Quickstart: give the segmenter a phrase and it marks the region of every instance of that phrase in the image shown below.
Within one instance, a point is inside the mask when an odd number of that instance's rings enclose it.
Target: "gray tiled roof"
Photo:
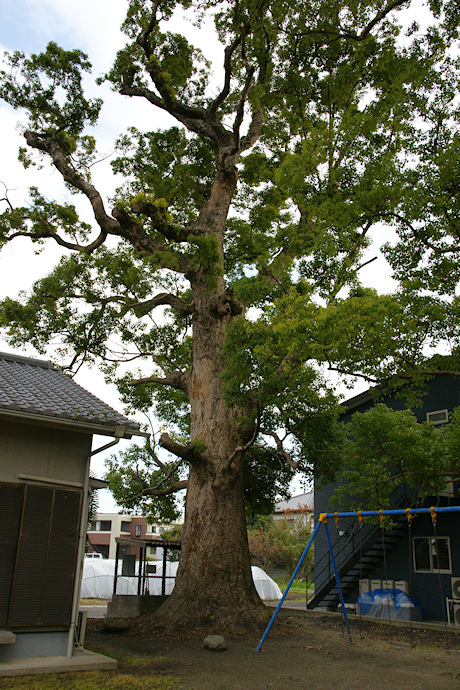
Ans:
[[[38,415],[59,420],[67,420],[106,427],[123,426],[136,433],[140,426],[125,417],[80,386],[56,367],[51,362],[0,352],[0,411],[15,412],[23,414]]]
[[[285,510],[299,510],[304,508],[304,507],[308,510],[313,511],[314,507],[314,491],[306,493],[291,497],[291,499],[277,502],[275,506],[275,513],[283,512]]]

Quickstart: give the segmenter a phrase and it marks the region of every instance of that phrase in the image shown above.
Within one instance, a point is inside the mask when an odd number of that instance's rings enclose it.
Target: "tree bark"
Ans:
[[[222,347],[228,325],[236,317],[230,304],[226,309],[225,284],[219,272],[211,292],[207,270],[199,270],[191,281],[195,308],[193,320],[193,362],[189,388],[191,411],[191,439],[197,446],[196,459],[191,463],[186,503],[186,512],[180,564],[173,593],[156,614],[156,623],[170,627],[198,627],[208,631],[222,631],[236,628],[249,630],[266,622],[265,608],[259,599],[252,580],[245,517],[243,471],[243,453],[232,453],[242,439],[238,436],[237,411],[229,409],[222,396],[221,375],[224,365]],[[201,228],[205,235],[215,237],[223,262],[223,242],[227,213],[236,185],[236,169],[226,174],[218,173],[207,205],[200,217]]]
[[[156,623],[169,629],[185,627],[215,633],[234,630],[255,630],[266,622],[265,609],[256,592],[251,575],[245,518],[241,461],[232,473],[219,471],[214,465],[191,468],[187,496],[186,517],[180,562],[174,590],[166,602],[156,614]]]

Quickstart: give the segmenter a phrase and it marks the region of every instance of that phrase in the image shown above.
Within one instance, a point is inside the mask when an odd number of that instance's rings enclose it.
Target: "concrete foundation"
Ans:
[[[65,656],[67,652],[68,636],[68,631],[64,632],[40,632],[24,633],[16,632],[14,643],[0,646],[0,664],[3,660],[24,659],[30,657],[46,657]]]
[[[118,667],[117,661],[103,655],[90,652],[83,650],[74,650],[72,657],[60,656],[7,660],[9,661],[0,661],[0,677],[11,676],[51,673],[57,673],[92,670],[116,670]]]
[[[167,599],[167,595],[163,596],[141,595],[142,596],[132,595],[114,595],[111,602],[108,603],[107,612],[107,618],[127,618],[155,612]]]
[[[0,645],[7,645],[14,644],[16,640],[16,635],[10,631],[6,629],[0,629]]]

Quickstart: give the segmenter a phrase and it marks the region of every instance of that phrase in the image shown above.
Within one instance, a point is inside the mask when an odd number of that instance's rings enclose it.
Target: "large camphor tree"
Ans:
[[[142,132],[131,127],[118,141],[111,168],[124,183],[106,200],[94,185],[90,173],[98,154],[89,127],[96,122],[102,102],[85,98],[81,79],[91,66],[81,50],[65,51],[52,42],[42,54],[8,56],[0,90],[1,98],[30,115],[20,156],[26,168],[41,158],[58,172],[69,190],[83,198],[92,210],[93,222],[82,221],[73,205],[51,201],[33,187],[28,205],[16,207],[6,193],[0,224],[0,244],[25,236],[38,246],[56,243],[64,250],[61,261],[21,302],[8,297],[1,302],[0,322],[12,344],[30,343],[41,353],[56,340],[72,371],[96,360],[118,384],[129,407],[152,412],[170,427],[143,451],[149,469],[141,471],[135,449],[119,482],[142,502],[187,488],[182,557],[174,591],[157,615],[158,624],[248,628],[265,617],[251,578],[244,510],[244,476],[273,471],[273,464],[330,476],[337,460],[340,435],[334,386],[339,377],[399,385],[441,370],[457,371],[458,314],[459,182],[457,115],[458,72],[455,53],[458,22],[456,2],[432,1],[426,9],[422,28],[412,21],[424,6],[409,0],[216,1],[129,0],[124,30],[129,40],[104,78],[121,97],[151,104],[153,125],[158,109],[171,115],[173,127]],[[212,20],[223,48],[214,74],[201,51],[173,29],[181,12],[193,15],[204,31],[204,43]],[[372,262],[371,240],[383,245],[401,286],[395,294],[383,295],[359,282],[364,269]]]

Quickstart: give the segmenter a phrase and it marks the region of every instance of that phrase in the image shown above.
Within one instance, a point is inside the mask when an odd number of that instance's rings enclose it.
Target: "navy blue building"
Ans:
[[[460,512],[438,514],[435,527],[429,514],[414,516],[409,530],[406,516],[398,517],[392,529],[383,531],[377,525],[365,524],[360,528],[358,519],[340,519],[338,526],[330,519],[328,525],[339,569],[341,583],[346,603],[355,604],[360,593],[369,589],[379,588],[379,583],[390,588],[411,589],[412,596],[421,603],[425,620],[441,620],[450,619],[460,625]],[[441,373],[426,383],[422,404],[413,410],[419,422],[430,420],[437,424],[448,423],[449,414],[460,405],[460,379]],[[315,596],[308,604],[308,608],[323,608],[334,611],[340,603],[329,553],[325,531],[319,528],[314,544],[315,570]],[[315,486],[315,523],[323,512],[346,511],[349,507],[330,503],[338,484],[334,483],[324,486]],[[370,390],[344,402],[343,420],[345,424],[355,412],[365,412],[376,403],[374,392]],[[423,506],[460,505],[458,483],[450,482],[440,497],[428,497]],[[418,497],[407,485],[402,485],[392,495],[390,508],[413,507]],[[406,407],[404,398],[389,395],[378,399],[392,409],[401,410]]]

